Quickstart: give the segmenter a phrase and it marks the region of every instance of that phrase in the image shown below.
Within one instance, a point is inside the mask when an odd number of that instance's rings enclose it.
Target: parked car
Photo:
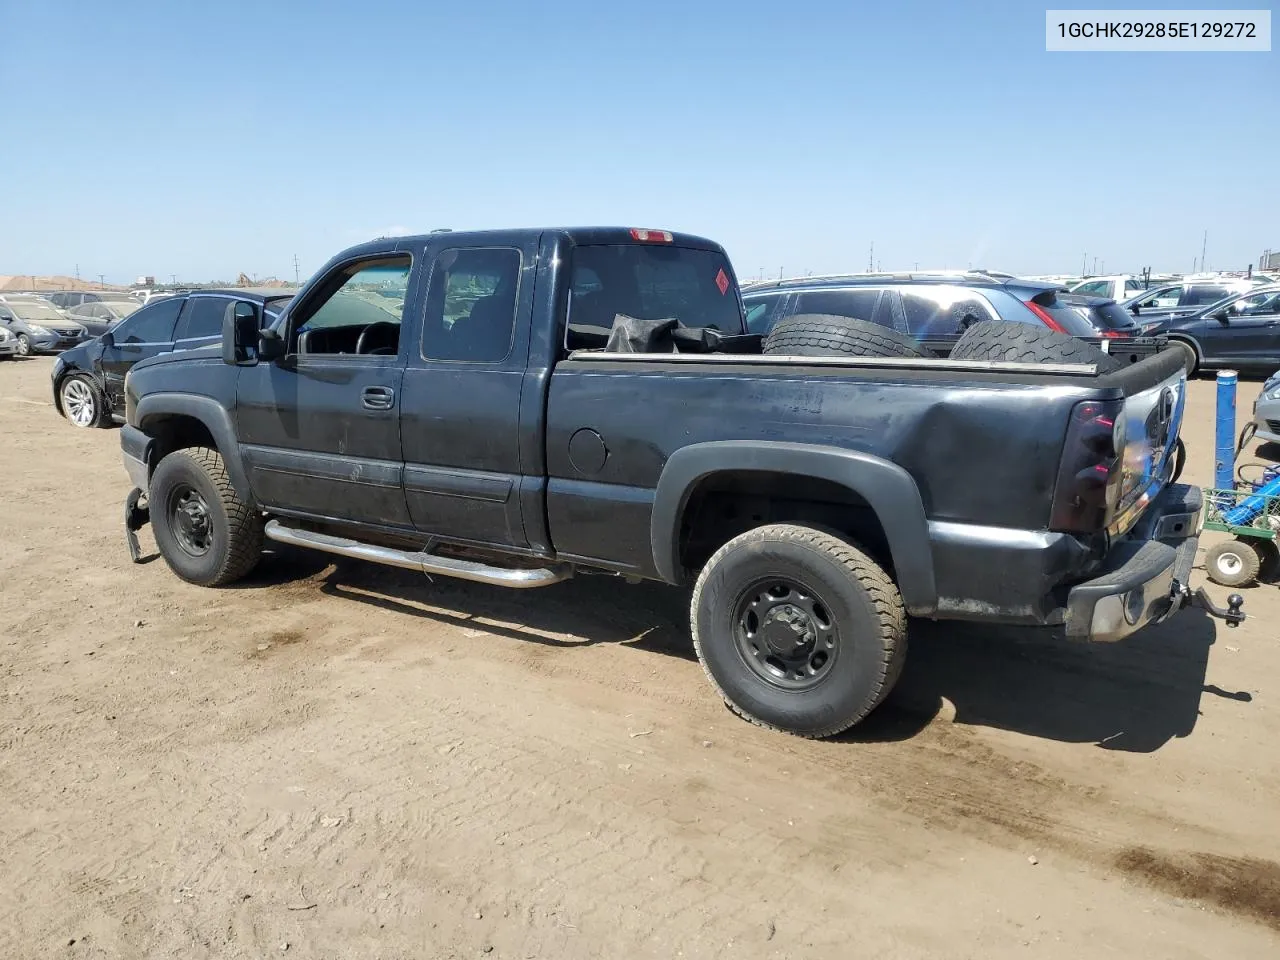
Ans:
[[[1273,370],[1280,365],[1280,284],[1252,287],[1246,292],[1237,293],[1186,315],[1164,316],[1143,325],[1145,336],[1164,336],[1187,354],[1189,372],[1226,366],[1253,369]]]
[[[1117,339],[1138,336],[1142,334],[1142,325],[1134,315],[1111,298],[1068,293],[1059,295],[1058,300],[1075,309],[1090,325],[1099,336],[1110,339]]]
[[[1265,442],[1280,444],[1280,371],[1276,371],[1264,384],[1254,408],[1254,417],[1257,428],[1256,438]]]
[[[111,294],[104,292],[82,291],[58,291],[44,295],[46,299],[61,310],[70,311],[86,303],[98,302],[110,298]]]
[[[18,355],[25,357],[40,353],[53,353],[75,346],[87,338],[88,334],[81,325],[69,320],[50,303],[40,297],[6,294],[0,296],[0,321],[16,339]]]
[[[903,665],[907,616],[1058,626],[1076,639],[1119,640],[1188,603],[1202,505],[1198,488],[1172,483],[1186,384],[1179,356],[1156,356],[1119,374],[1004,360],[1029,331],[1076,354],[1093,348],[1042,327],[995,322],[986,360],[761,354],[760,339],[746,334],[737,284],[722,247],[700,238],[653,229],[586,228],[447,233],[376,240],[336,255],[264,332],[256,303],[239,298],[219,346],[154,356],[136,365],[128,376],[121,448],[132,487],[125,510],[131,554],[139,560],[135,531],[149,520],[162,558],[179,578],[208,587],[235,582],[257,566],[265,539],[424,572],[516,588],[552,585],[580,571],[691,585],[694,648],[717,691],[738,713],[768,727],[811,737],[830,736],[857,723],[886,697]],[[971,303],[985,317],[991,300],[1018,299],[1003,283],[987,288],[939,285],[921,305]]]
[[[0,326],[0,359],[6,360],[11,359],[18,355],[18,343],[16,337],[4,326]]]
[[[143,305],[133,300],[104,300],[84,303],[79,306],[70,308],[67,312],[68,317],[83,326],[92,337],[97,337],[111,329],[121,320],[138,310]]]
[[[1152,288],[1123,302],[1123,306],[1143,322],[1150,322],[1159,317],[1192,314],[1207,306],[1217,303],[1234,294],[1242,294],[1254,289],[1259,285],[1251,280],[1228,278],[1215,278],[1207,280],[1185,280]]]
[[[274,319],[291,295],[246,293],[242,291],[203,291],[199,294],[155,300],[146,306],[130,304],[135,310],[97,338],[59,355],[51,373],[54,407],[77,427],[106,426],[124,417],[123,381],[131,368],[140,360],[166,351],[200,348],[220,341],[223,317],[228,305],[239,299],[257,304],[269,320]],[[108,306],[105,302],[86,306]]]
[[[1141,278],[1126,274],[1086,278],[1069,285],[1068,292],[1081,295],[1108,298],[1123,302],[1141,293],[1146,287]]]
[[[822,315],[853,318],[871,322],[912,339],[933,356],[947,356],[966,329],[976,323],[989,320],[1001,320],[1048,328],[1098,344],[1105,338],[1073,304],[1069,304],[1054,283],[1016,279],[1005,280],[973,272],[961,273],[860,274],[772,281],[751,284],[743,289],[748,331],[765,335],[781,320],[800,315]]]

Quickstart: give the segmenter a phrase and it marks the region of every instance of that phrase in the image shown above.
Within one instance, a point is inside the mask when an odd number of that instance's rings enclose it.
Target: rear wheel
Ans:
[[[1122,365],[1115,359],[1086,341],[1040,326],[1006,321],[986,321],[973,325],[960,337],[950,355],[951,359],[1044,363],[1095,364],[1101,373],[1109,373],[1120,369]]]
[[[1241,538],[1236,538],[1215,545],[1206,552],[1205,565],[1207,576],[1214,582],[1224,586],[1235,587],[1245,586],[1255,582],[1262,566],[1262,557],[1254,542]]]
[[[767,336],[761,350],[767,355],[814,356],[849,356],[890,358],[923,357],[928,355],[913,339],[887,327],[867,321],[835,315],[799,314],[777,322]]]
[[[886,697],[899,676],[906,651],[906,616],[898,588],[876,562],[841,537],[821,530],[789,524],[774,524],[748,531],[723,546],[705,565],[695,587],[690,612],[696,652],[709,678],[733,711],[757,724],[809,738],[832,736],[858,723]]]
[[[210,448],[187,448],[170,453],[161,460],[151,479],[148,497],[151,520],[157,545],[168,566],[182,579],[202,586],[221,586],[246,576],[259,562],[263,544],[263,520],[261,514],[244,503],[235,492],[220,454]]]

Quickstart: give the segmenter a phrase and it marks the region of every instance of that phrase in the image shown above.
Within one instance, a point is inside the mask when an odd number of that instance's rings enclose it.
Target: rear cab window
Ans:
[[[729,335],[745,332],[742,304],[730,265],[723,252],[665,244],[637,243],[578,245],[572,252],[565,344],[566,350],[599,349],[606,345],[616,317],[621,315],[643,320],[677,319],[686,328],[712,328]]]

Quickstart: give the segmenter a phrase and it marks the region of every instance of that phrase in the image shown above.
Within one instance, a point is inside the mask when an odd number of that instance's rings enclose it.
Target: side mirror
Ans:
[[[272,362],[284,356],[286,352],[285,341],[276,329],[266,329],[260,332],[258,350],[260,359]]]
[[[102,346],[106,349],[111,349],[115,347],[114,333],[109,329],[101,335],[99,339]]]
[[[1211,318],[1216,320],[1223,325],[1229,324],[1230,314],[1229,309],[1225,307],[1211,313]]]
[[[1141,311],[1139,304],[1135,303],[1130,306],[1131,313],[1135,316],[1139,316]]]
[[[259,360],[259,332],[261,319],[258,305],[248,301],[236,301],[227,307],[224,313],[222,335],[222,347],[223,361],[228,364],[249,366],[256,365]]]

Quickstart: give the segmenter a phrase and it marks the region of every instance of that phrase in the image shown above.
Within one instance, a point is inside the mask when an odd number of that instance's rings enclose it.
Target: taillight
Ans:
[[[641,242],[646,242],[669,243],[673,242],[673,234],[668,231],[633,228],[631,228],[629,232],[632,239]]]
[[[1033,300],[1029,300],[1024,303],[1049,329],[1059,333],[1066,333],[1067,331],[1041,306]]]
[[[1123,450],[1125,444],[1122,400],[1083,401],[1073,407],[1054,493],[1050,529],[1061,532],[1092,533],[1105,529],[1118,503],[1121,491]]]
[[[1117,339],[1128,338],[1131,334],[1115,330],[1108,329],[1101,332],[1099,336],[1109,339]]]

